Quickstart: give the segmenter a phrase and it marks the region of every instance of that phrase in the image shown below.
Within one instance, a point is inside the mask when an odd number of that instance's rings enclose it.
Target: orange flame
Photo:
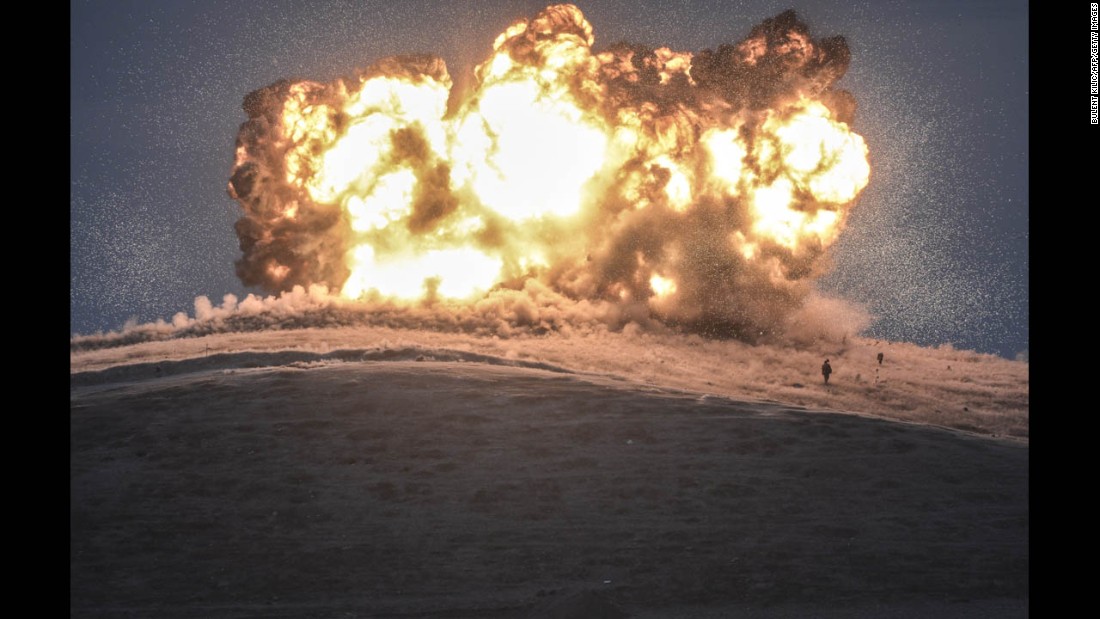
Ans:
[[[232,194],[245,203],[255,183],[237,180],[246,166],[280,168],[291,199],[279,203],[278,221],[305,226],[335,208],[327,238],[339,245],[342,264],[326,282],[351,298],[375,295],[395,299],[475,299],[496,286],[538,277],[570,295],[650,299],[654,312],[675,317],[674,299],[700,297],[699,285],[690,283],[702,270],[695,241],[718,229],[725,235],[716,250],[742,269],[755,264],[778,286],[804,271],[798,260],[811,259],[836,239],[852,202],[869,181],[866,143],[819,98],[829,92],[811,79],[774,98],[768,107],[738,104],[693,77],[693,54],[662,48],[651,51],[621,48],[593,54],[593,30],[577,7],[560,4],[508,27],[494,42],[492,55],[475,69],[476,85],[461,100],[452,101],[452,81],[440,61],[411,58],[385,60],[359,79],[327,85],[299,81],[283,89],[275,139],[238,145]],[[750,71],[777,53],[792,67],[803,67],[822,54],[805,33],[795,28],[776,42],[758,31],[734,50],[736,63]],[[267,262],[279,286],[297,284],[291,259]],[[640,232],[644,224],[666,228]],[[614,258],[632,252],[637,261]]]

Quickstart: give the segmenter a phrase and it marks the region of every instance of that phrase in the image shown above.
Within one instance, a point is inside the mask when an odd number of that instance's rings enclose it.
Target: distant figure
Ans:
[[[830,374],[832,373],[832,369],[828,359],[826,359],[823,364],[821,369],[824,379],[824,383],[828,385]]]
[[[885,355],[881,352],[879,352],[877,356],[877,360],[879,365],[882,365],[883,360]]]

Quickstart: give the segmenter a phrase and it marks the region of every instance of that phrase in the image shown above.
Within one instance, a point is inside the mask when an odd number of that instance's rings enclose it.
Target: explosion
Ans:
[[[242,282],[276,292],[322,283],[347,298],[415,304],[471,304],[494,291],[520,288],[532,280],[570,299],[608,301],[692,330],[748,338],[774,331],[805,300],[825,250],[837,237],[870,172],[864,140],[849,129],[856,108],[851,94],[831,87],[846,71],[850,53],[842,36],[816,41],[791,10],[761,23],[742,42],[696,54],[622,44],[596,52],[592,27],[575,5],[556,5],[507,28],[494,42],[491,57],[476,67],[471,87],[456,90],[441,58],[404,55],[379,61],[353,77],[329,83],[281,81],[247,95],[228,192],[245,210],[236,227],[243,255],[236,265]]]

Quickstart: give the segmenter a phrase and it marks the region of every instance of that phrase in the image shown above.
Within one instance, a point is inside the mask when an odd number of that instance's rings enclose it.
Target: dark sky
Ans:
[[[493,39],[514,19],[534,16],[547,2],[517,1],[444,2],[411,0],[383,2],[217,1],[169,2],[78,0],[71,3],[71,289],[71,332],[83,333],[120,328],[128,318],[145,322],[193,309],[193,297],[260,292],[245,288],[233,273],[239,245],[233,227],[240,209],[225,193],[244,94],[283,77],[328,81],[392,54],[431,53],[444,57],[452,74],[487,57]],[[577,2],[594,28],[597,49],[623,40],[693,52],[742,39],[753,25],[788,8],[795,9],[816,37],[845,35],[853,52],[849,73],[838,85],[854,93],[860,107],[852,128],[865,137],[871,153],[872,177],[832,254],[833,272],[819,283],[822,290],[866,304],[876,320],[867,335],[931,345],[944,343],[1012,357],[1029,347],[1029,185],[1028,5],[1024,1],[874,0],[733,1],[602,0]]]

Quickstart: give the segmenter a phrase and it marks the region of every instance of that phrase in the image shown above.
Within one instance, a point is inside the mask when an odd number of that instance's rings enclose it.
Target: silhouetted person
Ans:
[[[879,352],[877,356],[877,360],[879,365],[882,365],[883,360],[885,355],[881,352]]]
[[[823,364],[821,370],[822,374],[824,378],[824,383],[828,385],[830,374],[832,373],[832,369],[828,359],[826,359]]]

